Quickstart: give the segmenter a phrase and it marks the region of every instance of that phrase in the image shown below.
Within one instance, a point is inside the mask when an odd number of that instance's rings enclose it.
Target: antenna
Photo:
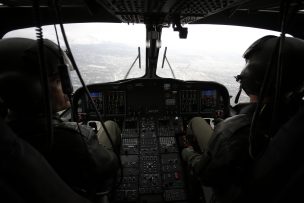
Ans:
[[[127,79],[129,74],[137,60],[139,60],[139,68],[141,68],[141,60],[140,47],[138,47],[138,54],[136,58],[127,72],[124,78],[125,79]]]
[[[166,55],[167,49],[167,47],[165,47],[164,56],[163,54],[162,68],[164,67],[164,62],[166,61],[168,63],[169,67],[174,79],[176,79],[176,77],[172,68],[168,60]]]

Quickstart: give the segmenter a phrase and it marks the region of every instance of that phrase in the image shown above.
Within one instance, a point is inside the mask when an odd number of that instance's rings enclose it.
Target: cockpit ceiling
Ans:
[[[195,24],[224,24],[245,26],[261,28],[280,31],[280,7],[281,1],[277,0],[39,0],[41,7],[41,20],[43,25],[53,24],[55,19],[53,10],[48,7],[50,3],[55,1],[61,6],[62,20],[65,23],[100,22],[118,23],[122,22],[127,23],[141,23],[167,26],[166,25],[179,23],[184,24],[194,23]],[[33,19],[33,0],[0,0],[0,24],[1,22],[0,33],[1,36],[11,30],[35,26],[35,22]],[[288,30],[288,32],[296,36],[304,37],[304,30],[303,26],[304,18],[304,13],[301,11],[292,19],[292,23]],[[299,10],[303,10],[304,0],[289,0],[296,3],[301,6],[296,8]]]
[[[33,2],[33,0],[1,0],[0,2],[7,6],[32,6]],[[58,1],[61,5],[70,6],[81,6],[85,5],[85,1],[83,0],[60,0]],[[39,0],[40,5],[45,6],[46,6],[50,3],[47,3],[52,1],[48,0]]]
[[[169,23],[177,17],[181,19],[181,23],[189,23],[223,9],[240,3],[244,0],[189,0],[179,0],[181,1],[174,0],[156,0],[152,1],[140,0],[119,0],[115,1],[109,0],[100,0],[97,2],[109,9],[113,13],[120,18],[123,22],[134,23],[142,23],[150,19],[151,15],[152,17],[158,15],[164,23]]]
[[[157,21],[164,24],[168,24],[177,18],[184,24],[194,22],[202,18],[226,9],[232,7],[248,2],[248,0],[62,0],[58,3],[63,7],[86,7],[93,15],[99,12],[106,10],[122,22],[131,23],[144,23],[152,18]],[[2,0],[1,2],[6,6],[12,7],[31,6],[33,2],[32,0]],[[40,0],[40,6],[47,6],[49,2],[53,2],[48,0]],[[98,6],[103,9],[97,9]]]

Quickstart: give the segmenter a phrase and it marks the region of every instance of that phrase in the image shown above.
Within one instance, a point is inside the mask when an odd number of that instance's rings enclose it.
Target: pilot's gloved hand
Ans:
[[[181,148],[185,148],[191,145],[188,140],[186,135],[184,133],[180,133],[182,134],[177,135],[178,142]]]
[[[215,126],[219,123],[223,121],[225,119],[219,118],[215,118],[213,121],[214,126]]]
[[[193,148],[192,146],[189,146],[185,148],[182,150],[182,159],[186,162],[188,162],[193,155],[196,154],[196,153]]]

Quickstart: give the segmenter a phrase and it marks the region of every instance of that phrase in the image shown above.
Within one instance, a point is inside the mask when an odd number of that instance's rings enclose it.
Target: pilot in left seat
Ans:
[[[121,142],[121,132],[118,125],[113,121],[106,121],[105,125],[112,139],[114,146],[109,141],[103,128],[97,133],[90,127],[71,122],[61,120],[56,113],[70,107],[70,103],[68,97],[64,94],[59,71],[62,61],[69,63],[68,57],[56,44],[49,40],[43,40],[44,50],[45,66],[47,70],[51,105],[53,114],[53,143],[51,148],[45,136],[47,133],[47,122],[43,97],[43,87],[41,82],[40,72],[38,44],[36,40],[21,38],[9,38],[0,40],[0,59],[1,63],[0,72],[0,95],[9,110],[7,117],[7,121],[17,134],[29,142],[44,155],[64,181],[77,191],[92,192],[97,192],[109,190],[115,181],[119,165],[119,160],[113,148],[119,149]]]

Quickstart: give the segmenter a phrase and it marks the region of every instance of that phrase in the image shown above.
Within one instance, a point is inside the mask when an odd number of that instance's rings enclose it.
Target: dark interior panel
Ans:
[[[203,116],[211,125],[214,119],[227,117],[229,112],[229,97],[227,89],[223,85],[212,82],[193,81],[189,82],[171,79],[135,79],[122,82],[89,85],[90,94],[95,103],[100,114],[106,119],[111,119],[116,121],[120,125],[122,132],[122,145],[120,151],[123,169],[123,175],[120,187],[116,190],[115,202],[189,202],[189,188],[187,185],[188,181],[181,158],[180,136],[184,134],[187,123],[193,116]],[[76,110],[74,113],[74,119],[80,122],[86,123],[97,119],[96,113],[83,89],[79,89],[74,95],[73,102]]]

